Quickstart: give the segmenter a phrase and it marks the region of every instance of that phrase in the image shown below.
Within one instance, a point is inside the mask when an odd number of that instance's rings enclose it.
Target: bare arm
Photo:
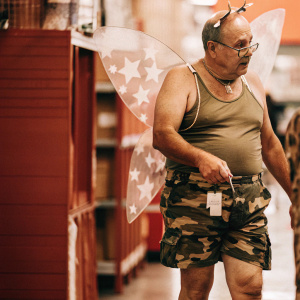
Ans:
[[[279,140],[276,135],[268,132],[268,129],[264,129],[262,132],[262,150],[263,158],[264,162],[268,169],[272,174],[285,191],[290,198],[291,196],[291,184],[290,182],[288,165],[284,152],[284,151]]]
[[[260,81],[256,75],[253,74],[246,78],[248,79],[250,78],[249,82],[251,82],[250,86],[253,87],[253,91],[256,97],[260,98],[264,106],[264,114],[263,125],[261,129],[262,156],[265,164],[268,169],[285,191],[290,198],[291,194],[291,186],[290,182],[288,165],[283,148],[279,140],[273,131],[269,117],[266,101],[265,92],[263,87]]]
[[[197,167],[204,178],[210,182],[216,183],[228,180],[228,174],[231,174],[225,161],[222,160],[200,149],[193,146],[184,140],[178,133],[183,117],[191,102],[194,102],[197,97],[195,79],[191,72],[185,67],[178,67],[170,71],[167,76],[161,89],[156,102],[154,124],[153,130],[154,134],[153,141],[153,147],[157,149],[170,159],[186,165]]]
[[[299,172],[300,156],[300,141],[299,136],[300,130],[300,110],[298,110],[293,116],[288,125],[285,137],[285,151],[289,166],[289,173],[291,181],[292,187],[292,193],[291,200],[294,206],[298,205],[298,191],[297,193],[298,187]]]
[[[288,160],[291,183],[291,189],[292,189],[290,198],[292,202],[292,205],[290,209],[291,221],[291,226],[294,230],[297,225],[297,219],[298,201],[299,195],[298,191],[299,165],[300,159],[299,155],[300,155],[299,151],[300,147],[299,139],[300,117],[300,111],[297,111],[293,116],[288,125],[288,126],[285,138],[285,145],[286,155]]]

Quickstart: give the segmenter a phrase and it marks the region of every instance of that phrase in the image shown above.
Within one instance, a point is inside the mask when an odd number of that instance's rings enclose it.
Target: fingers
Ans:
[[[219,159],[218,158],[217,163],[215,160],[215,164],[212,164],[212,166],[207,166],[207,168],[201,172],[204,179],[206,179],[209,183],[214,184],[218,184],[226,182],[226,181],[229,182],[229,176],[233,176],[226,162]]]
[[[227,174],[226,176],[226,180],[227,178],[229,182],[229,176],[232,177],[233,177],[233,175],[230,170],[226,162],[224,161],[222,161],[223,166]]]

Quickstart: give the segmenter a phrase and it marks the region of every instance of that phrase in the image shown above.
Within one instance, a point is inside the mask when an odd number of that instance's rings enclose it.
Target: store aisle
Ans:
[[[263,300],[294,300],[294,263],[292,243],[293,243],[293,233],[290,227],[290,223],[288,211],[289,207],[289,201],[285,193],[276,185],[273,184],[268,187],[273,196],[271,204],[265,213],[268,215],[270,237],[272,244],[273,258],[271,271],[264,271]],[[180,287],[180,278],[179,271],[175,269],[170,269],[163,266],[156,262],[148,262],[137,278],[133,279],[129,285],[125,286],[124,293],[120,295],[113,294],[112,291],[100,292],[99,300],[157,300],[177,300]],[[215,280],[209,300],[230,300],[231,298],[225,280],[224,269],[222,263],[217,263],[215,271]]]

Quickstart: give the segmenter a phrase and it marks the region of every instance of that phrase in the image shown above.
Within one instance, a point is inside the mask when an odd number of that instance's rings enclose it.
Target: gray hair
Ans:
[[[214,23],[216,23],[211,20],[208,20],[205,24],[202,33],[202,39],[205,52],[208,49],[207,44],[208,41],[221,41],[222,35],[222,29],[221,31],[222,26],[214,27]]]

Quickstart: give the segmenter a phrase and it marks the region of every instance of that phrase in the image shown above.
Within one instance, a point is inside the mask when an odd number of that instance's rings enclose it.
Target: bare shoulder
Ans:
[[[185,84],[189,84],[189,85],[193,83],[194,78],[192,73],[186,65],[181,65],[173,68],[169,71],[166,77],[165,81],[170,82],[168,81],[172,81],[176,86],[179,82],[181,87],[183,83]]]
[[[263,108],[266,104],[265,89],[257,73],[253,71],[249,70],[245,76],[246,79],[254,95],[262,106]]]
[[[182,121],[185,112],[192,87],[193,81],[193,76],[192,74],[186,65],[181,65],[173,68],[169,71],[159,92],[156,102],[155,108],[154,129],[162,127],[168,128],[171,126],[177,130],[178,130]]]

